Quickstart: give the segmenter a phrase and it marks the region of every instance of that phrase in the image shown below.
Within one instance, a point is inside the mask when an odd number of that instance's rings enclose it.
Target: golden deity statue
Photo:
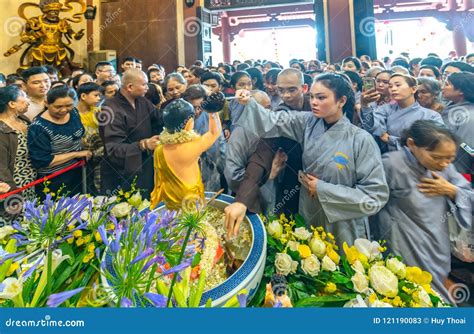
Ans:
[[[24,3],[19,7],[18,14],[26,23],[20,35],[21,44],[15,45],[6,52],[3,56],[7,57],[21,50],[23,45],[28,44],[20,59],[20,69],[24,69],[32,66],[45,65],[51,65],[57,68],[64,74],[69,74],[73,69],[83,67],[79,64],[73,63],[75,53],[70,46],[72,40],[80,40],[84,35],[84,28],[77,32],[72,29],[70,22],[75,23],[81,23],[87,6],[83,0],[64,0],[64,4],[57,0],[41,0],[39,4],[31,3],[30,2]],[[24,11],[29,7],[34,7],[40,9],[43,15],[35,17],[27,18]],[[70,12],[74,9],[72,5],[74,2],[80,6],[80,11],[67,18],[61,18],[60,13]]]

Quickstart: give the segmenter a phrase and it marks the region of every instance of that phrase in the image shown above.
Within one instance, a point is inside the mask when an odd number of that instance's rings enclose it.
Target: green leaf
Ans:
[[[198,265],[199,264],[201,260],[202,254],[198,252],[194,257],[194,258],[191,264],[191,267],[194,267]]]
[[[287,250],[287,254],[291,256],[292,259],[299,262],[300,260],[301,262],[301,258],[300,255],[298,251],[294,251],[288,248]]]
[[[6,261],[0,266],[0,281],[1,283],[4,279],[13,261],[13,259],[10,259]],[[14,239],[10,239],[7,244],[5,248],[5,251],[11,254],[15,253],[17,249],[16,244],[16,240]]]
[[[353,270],[346,257],[341,257],[342,268],[343,268],[346,274],[350,277],[352,277],[355,273],[355,271]]]
[[[333,272],[332,279],[333,283],[342,284],[346,284],[351,282],[351,279],[338,272]]]
[[[269,278],[264,277],[259,284],[259,286],[254,296],[248,305],[250,307],[258,307],[263,306],[265,296],[266,292],[266,285],[270,282]]]
[[[296,228],[301,227],[307,227],[305,221],[305,219],[300,214],[296,214],[294,218],[295,222],[295,226]]]
[[[296,307],[313,307],[332,306],[336,307],[337,306],[342,306],[348,301],[356,297],[357,294],[340,294],[324,296],[311,297],[300,300],[293,305]]]
[[[189,307],[199,307],[200,302],[204,291],[206,274],[204,270],[201,270],[198,282],[196,286],[191,290],[189,300],[189,304],[188,302]]]
[[[274,265],[269,266],[265,267],[264,276],[268,277],[272,277],[273,276],[275,272],[275,268]]]
[[[70,264],[74,263],[75,259],[76,259],[74,250],[73,249],[72,245],[68,244],[67,242],[63,242],[60,246],[60,248],[62,252],[63,255],[69,255],[70,259],[68,261]]]

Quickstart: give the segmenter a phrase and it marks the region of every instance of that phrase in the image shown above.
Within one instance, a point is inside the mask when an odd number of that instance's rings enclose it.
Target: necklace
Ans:
[[[181,144],[191,142],[200,137],[199,133],[198,135],[194,130],[189,131],[183,130],[173,133],[169,133],[168,130],[164,129],[160,135],[159,138],[160,143],[164,145],[173,144]]]

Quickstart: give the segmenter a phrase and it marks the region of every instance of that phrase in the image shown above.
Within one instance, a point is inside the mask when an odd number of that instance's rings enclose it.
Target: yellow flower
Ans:
[[[407,267],[406,270],[406,279],[415,283],[422,285],[430,284],[432,280],[432,275],[426,271],[422,271],[419,267]]]
[[[337,265],[339,264],[340,258],[338,254],[334,250],[332,245],[328,245],[326,249],[326,253],[329,258]]]
[[[73,236],[77,238],[80,238],[82,235],[83,234],[81,230],[77,230],[73,232]]]
[[[299,245],[298,247],[298,251],[301,257],[302,258],[304,259],[309,257],[311,254],[311,250],[309,246],[305,245]]]
[[[74,238],[72,237],[70,238],[68,238],[67,241],[68,244],[72,244],[74,242]]]
[[[325,290],[324,288],[325,292],[329,293],[333,293],[337,291],[337,287],[336,284],[332,283],[333,282],[328,282],[326,285]]]
[[[95,244],[92,243],[87,246],[87,250],[92,253],[93,251],[94,253],[95,248]]]
[[[82,239],[84,239],[84,243],[89,243],[91,240],[92,236],[89,234]]]
[[[94,236],[97,242],[102,242],[102,240],[99,232],[97,231],[95,231],[94,234]]]
[[[402,307],[404,306],[404,302],[402,300],[399,296],[394,296],[396,297],[392,300],[391,304],[396,307]]]
[[[351,265],[355,263],[358,259],[362,264],[366,269],[368,266],[368,258],[362,253],[354,246],[349,247],[345,241],[343,244],[343,250],[346,256],[348,261]]]
[[[107,225],[107,230],[112,230],[112,232],[115,228],[115,225],[112,223],[111,223]]]
[[[82,238],[80,238],[76,240],[76,245],[79,246],[83,245],[84,243],[84,239]]]
[[[329,239],[334,240],[335,240],[335,238],[332,233],[328,232],[327,235]]]
[[[94,253],[90,253],[86,255],[83,259],[83,263],[87,263],[94,257]]]
[[[7,272],[6,276],[11,276],[19,267],[19,263],[17,262],[13,262],[10,266]]]
[[[369,303],[372,304],[377,300],[377,295],[374,293],[372,293],[369,297]]]
[[[68,231],[70,231],[74,229],[75,228],[75,224],[73,223],[74,224],[69,224],[67,227]]]

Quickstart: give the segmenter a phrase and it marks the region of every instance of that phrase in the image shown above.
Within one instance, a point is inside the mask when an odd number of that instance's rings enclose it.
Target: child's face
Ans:
[[[81,99],[84,103],[90,107],[94,107],[99,105],[100,102],[102,97],[100,92],[98,91],[94,91],[88,94],[83,94],[81,95]]]

